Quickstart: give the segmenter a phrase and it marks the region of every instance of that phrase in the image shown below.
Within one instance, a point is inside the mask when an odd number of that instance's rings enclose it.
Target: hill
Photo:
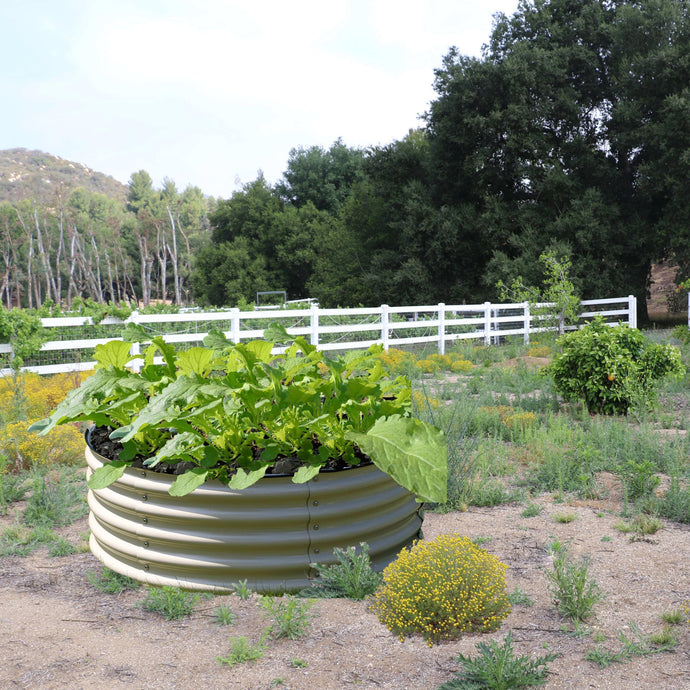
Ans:
[[[124,200],[127,187],[112,177],[93,170],[83,164],[63,159],[58,156],[40,151],[21,148],[0,150],[0,201],[16,202],[28,198],[50,205],[57,190],[62,189],[65,195],[77,187],[83,187],[90,191],[99,193],[115,199]]]

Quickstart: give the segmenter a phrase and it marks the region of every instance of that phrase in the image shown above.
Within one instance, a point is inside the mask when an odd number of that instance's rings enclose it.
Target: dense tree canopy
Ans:
[[[480,215],[475,234],[491,253],[483,275],[486,285],[536,271],[538,255],[549,248],[572,255],[574,272],[583,293],[597,295],[631,292],[645,298],[651,262],[679,246],[670,239],[678,236],[678,221],[684,222],[677,184],[687,173],[680,161],[687,157],[687,128],[682,127],[688,116],[688,58],[690,51],[686,2],[661,0],[626,2],[610,0],[523,0],[513,17],[499,16],[482,60],[466,58],[451,50],[436,75],[437,100],[433,102],[426,118],[437,176],[435,183],[438,204],[471,203]]]

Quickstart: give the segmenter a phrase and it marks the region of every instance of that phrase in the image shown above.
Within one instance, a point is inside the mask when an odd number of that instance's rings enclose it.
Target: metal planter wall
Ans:
[[[311,563],[334,564],[333,548],[369,543],[373,567],[383,569],[406,544],[421,536],[422,512],[412,495],[372,465],[336,472],[322,473],[305,484],[294,484],[289,476],[268,476],[243,491],[234,491],[218,481],[208,482],[183,498],[168,495],[171,476],[145,470],[127,469],[122,478],[104,489],[89,491],[91,550],[107,568],[149,584],[178,586],[188,590],[232,591],[232,584],[246,579],[251,590],[262,592],[294,591],[310,585]],[[106,461],[86,446],[86,458],[90,474]]]

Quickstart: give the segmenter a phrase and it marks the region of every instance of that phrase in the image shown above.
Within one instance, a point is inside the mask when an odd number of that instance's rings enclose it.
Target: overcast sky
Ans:
[[[271,183],[282,177],[291,148],[319,145],[328,148],[339,136],[347,146],[360,147],[390,143],[420,124],[419,118],[434,98],[433,75],[452,45],[463,54],[479,56],[489,36],[495,12],[511,14],[517,9],[518,0],[244,0],[0,0],[0,82],[4,105],[0,110],[0,149],[20,147],[45,151],[86,165],[126,183],[134,171],[145,169],[159,188],[165,176],[174,180],[181,191],[187,184],[198,185],[204,193],[224,198],[262,172]]]

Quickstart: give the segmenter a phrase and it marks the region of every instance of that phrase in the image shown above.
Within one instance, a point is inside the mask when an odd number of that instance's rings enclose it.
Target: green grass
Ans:
[[[119,594],[128,589],[135,589],[139,587],[139,583],[133,579],[129,577],[116,572],[104,566],[99,572],[93,571],[89,571],[86,576],[89,583],[101,592],[112,594]]]
[[[200,596],[171,586],[155,587],[148,587],[148,592],[140,605],[143,610],[157,613],[163,616],[167,620],[176,620],[191,615]]]

